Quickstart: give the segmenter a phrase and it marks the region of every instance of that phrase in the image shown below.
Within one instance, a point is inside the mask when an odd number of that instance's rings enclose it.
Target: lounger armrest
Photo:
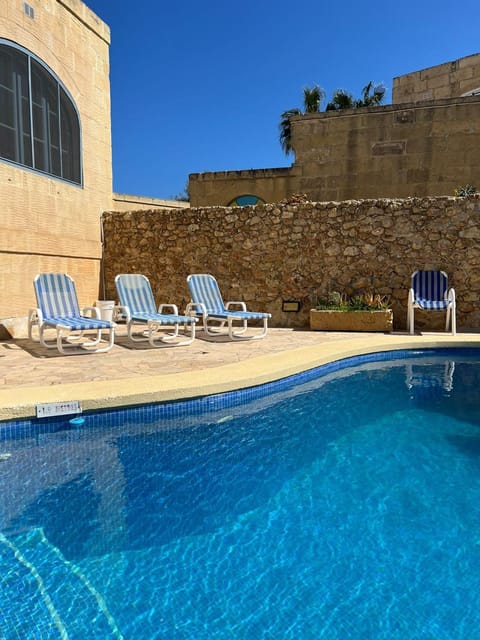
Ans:
[[[246,303],[242,301],[230,301],[226,303],[226,309],[231,309],[229,308],[233,305],[238,306],[240,306],[240,307],[242,311],[246,311]]]
[[[89,311],[90,313],[91,311],[91,316],[92,318],[101,319],[101,316],[99,308],[94,306],[87,306],[82,309],[82,315],[87,316]]]
[[[30,309],[28,313],[28,323],[35,324],[41,324],[43,321],[43,316],[42,311],[38,308],[33,308],[35,309]]]
[[[198,313],[197,309],[200,308],[201,313],[204,318],[206,318],[208,314],[207,313],[206,307],[203,303],[197,302],[191,302],[187,304],[185,311],[185,315],[195,317],[199,314]]]
[[[42,312],[38,307],[33,309],[29,310],[28,317],[28,335],[29,339],[34,340],[33,335],[33,327],[36,326],[41,327],[43,323],[43,316]]]
[[[114,308],[114,312],[116,315],[116,317],[121,316],[125,316],[125,322],[127,322],[128,323],[131,319],[131,314],[130,310],[128,306],[120,305],[116,305]]]
[[[178,309],[177,305],[173,304],[167,304],[169,303],[165,304],[160,304],[158,308],[158,313],[162,314],[163,312],[164,314],[164,309],[171,309],[171,313],[174,315],[179,315],[178,313]]]
[[[121,305],[115,304],[113,308],[113,312],[112,315],[113,321],[123,320],[122,314],[125,312],[123,312],[123,308]]]
[[[453,287],[449,289],[447,293],[447,300],[452,303],[455,304],[456,298],[455,290]]]

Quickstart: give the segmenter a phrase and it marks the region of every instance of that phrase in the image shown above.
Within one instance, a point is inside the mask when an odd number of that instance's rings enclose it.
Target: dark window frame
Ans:
[[[45,63],[29,51],[11,41],[0,38],[0,161],[13,164],[79,186],[83,186],[81,125],[78,110],[72,97],[66,88],[56,75]]]

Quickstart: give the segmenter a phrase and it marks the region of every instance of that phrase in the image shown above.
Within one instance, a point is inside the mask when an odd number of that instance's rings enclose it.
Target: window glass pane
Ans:
[[[27,113],[28,111],[28,59],[26,55],[16,49],[0,44],[0,124],[2,131],[0,138],[0,157],[31,166],[30,118],[25,119],[24,110],[26,102]]]
[[[27,96],[22,97],[21,114],[23,129],[23,165],[32,166],[31,130],[30,115],[28,92],[27,90]]]
[[[246,195],[241,195],[237,197],[228,204],[228,206],[246,206],[259,204],[266,202],[261,198],[254,195],[244,194]]]
[[[48,105],[46,95],[44,72],[42,68],[36,62],[32,60],[31,65],[32,106],[33,131],[34,143],[34,167],[45,172],[49,170],[47,142],[48,130]]]
[[[78,119],[76,112],[70,100],[64,91],[60,88],[60,101],[62,148],[62,157],[63,177],[77,183],[81,183],[80,166],[80,133]]]
[[[0,45],[0,85],[13,89],[13,59],[12,52],[10,48],[4,45]]]
[[[14,107],[14,92],[1,86],[0,87],[0,123],[9,127],[13,128],[15,120],[14,115],[15,112]]]
[[[49,108],[48,117],[49,146],[50,160],[50,171],[55,175],[61,176],[60,153],[60,143],[59,120],[58,111]]]
[[[15,152],[15,132],[12,128],[6,127],[0,124],[0,156],[8,160],[16,161]]]
[[[46,119],[44,111],[41,104],[34,104],[32,109],[33,121],[33,135],[35,159],[35,168],[45,171],[48,170],[46,131]]]

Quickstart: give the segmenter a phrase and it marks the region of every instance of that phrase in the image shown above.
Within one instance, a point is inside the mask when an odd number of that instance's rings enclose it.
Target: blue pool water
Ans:
[[[72,429],[67,420],[0,426],[0,639],[19,639],[234,640],[240,639],[471,640],[480,636],[480,395],[480,359],[470,352],[446,351],[387,360],[334,366],[261,389],[174,405],[87,416],[84,425]]]

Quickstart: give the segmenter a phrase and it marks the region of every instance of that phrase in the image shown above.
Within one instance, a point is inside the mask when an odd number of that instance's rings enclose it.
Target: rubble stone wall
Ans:
[[[458,301],[457,320],[459,329],[480,328],[480,199],[475,196],[464,198],[449,197],[326,202],[310,202],[300,195],[282,203],[237,208],[215,207],[166,211],[106,212],[103,217],[104,235],[104,277],[107,298],[116,298],[114,278],[117,273],[143,273],[150,279],[157,302],[175,302],[182,311],[188,301],[186,278],[189,273],[213,273],[217,279],[225,300],[245,300],[248,309],[266,311],[272,314],[272,327],[307,327],[310,308],[318,295],[332,290],[350,293],[371,291],[390,297],[395,329],[405,328],[408,289],[412,272],[418,269],[441,269],[448,273],[451,285],[455,287]],[[442,328],[445,313],[418,314],[418,326],[428,329]],[[282,311],[283,301],[300,301],[300,312]]]

